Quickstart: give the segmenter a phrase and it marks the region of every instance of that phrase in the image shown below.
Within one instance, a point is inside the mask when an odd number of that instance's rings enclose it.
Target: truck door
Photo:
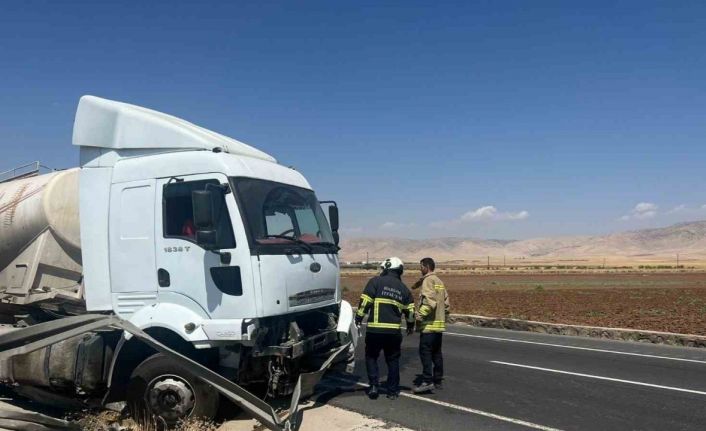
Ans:
[[[229,183],[227,177],[220,174],[203,174],[157,180],[158,207],[155,220],[158,232],[156,236],[156,266],[155,271],[158,281],[160,302],[185,301],[200,306],[203,311],[213,319],[228,319],[253,317],[255,305],[250,258],[247,242],[233,194],[229,192],[223,196],[223,204],[218,208],[220,222],[217,227],[219,240],[224,245],[219,254],[202,248],[196,243],[196,230],[194,225],[192,191],[205,190],[208,185],[218,186]],[[221,255],[229,255],[230,261],[222,259]]]

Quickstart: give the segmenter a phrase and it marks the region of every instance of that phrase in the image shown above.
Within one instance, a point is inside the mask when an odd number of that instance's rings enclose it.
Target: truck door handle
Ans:
[[[170,285],[170,276],[169,272],[162,268],[159,268],[157,273],[158,277],[158,283],[160,287],[169,287]]]

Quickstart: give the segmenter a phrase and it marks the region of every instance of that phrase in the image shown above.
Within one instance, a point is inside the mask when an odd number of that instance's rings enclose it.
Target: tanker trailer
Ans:
[[[14,323],[11,316],[39,308],[64,314],[72,314],[84,311],[83,299],[78,190],[79,186],[79,169],[73,169],[0,183],[0,304],[0,314],[5,322]],[[29,304],[37,305],[28,309]]]

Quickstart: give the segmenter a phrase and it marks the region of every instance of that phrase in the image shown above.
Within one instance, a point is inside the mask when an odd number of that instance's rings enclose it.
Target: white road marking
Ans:
[[[408,393],[402,392],[401,391],[400,396],[409,398],[461,411],[498,420],[522,426],[533,429],[544,431],[561,431],[561,430],[522,420],[508,417],[463,406],[453,404],[416,395]],[[363,387],[367,387],[370,385],[363,383],[335,377],[331,377],[330,380],[336,380],[348,384],[352,384]]]
[[[702,395],[706,395],[706,392],[681,388],[647,383],[600,376],[552,369],[527,365],[498,361],[489,361],[492,363],[503,365],[523,368],[555,373],[602,380],[636,385],[675,391]]]
[[[582,347],[540,342],[513,339],[498,337],[485,336],[469,334],[455,333],[446,331],[446,335],[474,338],[520,343],[527,344],[548,346],[569,349],[589,351],[615,354],[650,358],[695,363],[706,364],[706,360],[702,360],[653,355],[628,352],[603,349]]]

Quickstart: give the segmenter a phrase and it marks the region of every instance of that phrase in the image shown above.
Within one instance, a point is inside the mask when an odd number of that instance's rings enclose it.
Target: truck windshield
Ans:
[[[236,177],[232,179],[247,226],[248,233],[251,243],[259,253],[280,252],[288,248],[300,246],[309,251],[328,252],[333,246],[333,237],[329,224],[313,191],[295,186],[264,180],[240,177]]]

